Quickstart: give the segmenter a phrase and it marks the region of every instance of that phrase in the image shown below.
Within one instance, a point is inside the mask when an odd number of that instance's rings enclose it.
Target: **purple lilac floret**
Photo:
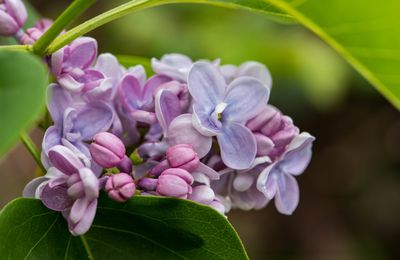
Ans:
[[[98,176],[91,169],[87,167],[82,160],[75,155],[73,151],[64,146],[56,145],[50,149],[48,153],[50,165],[45,176],[37,178],[29,183],[24,191],[24,196],[40,198],[45,206],[55,211],[62,212],[63,216],[67,219],[70,232],[74,235],[80,235],[85,233],[90,227],[93,221],[95,215],[97,204],[97,199],[99,195],[99,183]]]
[[[273,199],[278,212],[291,215],[299,204],[299,189],[296,177],[303,173],[311,160],[314,137],[298,129],[291,118],[267,103],[272,86],[272,77],[265,65],[254,61],[245,62],[239,66],[229,65],[220,65],[220,60],[211,61],[194,61],[183,54],[168,54],[159,59],[151,59],[153,74],[148,77],[143,66],[139,65],[129,68],[124,67],[114,55],[107,53],[98,55],[96,39],[88,37],[80,37],[46,59],[56,81],[48,86],[48,108],[53,124],[46,131],[42,144],[42,161],[47,170],[44,176],[35,179],[26,186],[23,196],[39,198],[47,208],[63,213],[72,235],[81,235],[88,231],[95,217],[99,192],[104,191],[110,199],[123,203],[135,196],[161,196],[185,199],[211,207],[224,215],[232,208],[247,210],[263,208]],[[27,18],[21,1],[9,0],[0,4],[0,34],[14,35],[22,44],[34,44],[53,22],[45,19],[23,32],[21,28]]]
[[[27,19],[27,11],[24,4],[21,0],[5,0],[0,3],[0,36],[14,36],[14,35],[18,38],[19,35],[23,33],[22,28],[25,23]]]
[[[255,158],[257,150],[255,138],[251,131],[243,124],[260,112],[264,104],[268,101],[269,91],[260,81],[254,78],[245,76],[236,78],[231,83],[227,84],[222,74],[211,63],[199,62],[193,65],[189,73],[188,80],[189,91],[194,101],[192,118],[194,127],[204,136],[216,136],[220,147],[222,160],[228,166],[235,169],[245,169],[249,167]]]

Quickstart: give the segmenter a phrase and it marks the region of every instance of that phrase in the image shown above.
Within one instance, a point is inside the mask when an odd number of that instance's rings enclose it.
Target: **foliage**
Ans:
[[[4,154],[18,138],[20,133],[26,130],[37,119],[44,107],[45,99],[45,91],[47,84],[47,76],[46,71],[41,61],[36,57],[28,53],[22,52],[0,50],[0,120],[2,123],[0,130],[0,156]]]
[[[39,200],[19,198],[8,204],[0,213],[0,259],[58,259],[62,257],[66,259],[207,259],[247,259],[246,253],[235,231],[222,215],[209,207],[200,205],[189,201],[169,198],[149,197],[138,196],[123,204],[114,202],[104,196],[100,201],[96,218],[90,231],[81,237],[74,237],[69,233],[66,223],[61,214],[47,209]]]
[[[124,204],[117,204],[103,197],[92,230],[84,236],[78,237],[71,236],[61,215],[46,208],[38,200],[28,199],[17,199],[6,206],[0,213],[0,257],[17,259],[22,258],[56,258],[62,255],[66,258],[77,259],[88,257],[94,259],[142,257],[142,258],[185,259],[247,259],[243,246],[228,221],[212,209],[187,201],[172,199],[149,197],[137,197]],[[77,38],[109,22],[138,10],[161,5],[181,3],[199,3],[231,8],[239,8],[265,14],[277,20],[296,21],[312,31],[334,49],[398,108],[400,108],[399,68],[400,22],[397,18],[400,2],[395,0],[385,0],[377,9],[375,3],[358,0],[346,1],[338,0],[208,0],[133,0],[97,16],[57,37],[62,30],[95,1],[75,1],[57,20],[53,27],[37,43],[33,48],[37,55],[51,54]],[[46,71],[41,60],[26,52],[5,50],[13,47],[0,49],[0,119],[3,123],[0,132],[0,157],[4,154],[24,131],[37,119],[45,104]],[[144,60],[137,57],[119,56],[123,64],[135,64]],[[312,83],[325,82],[318,79]],[[329,77],[329,74],[324,74],[319,77]],[[315,64],[305,64],[313,68]]]

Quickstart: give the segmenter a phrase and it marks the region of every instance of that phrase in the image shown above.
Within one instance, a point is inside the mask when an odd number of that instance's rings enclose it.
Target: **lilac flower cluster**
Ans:
[[[179,54],[167,54],[160,59],[152,58],[151,63],[153,73],[148,76],[142,65],[126,68],[119,63],[116,57],[108,53],[98,55],[96,39],[81,36],[46,59],[56,81],[48,86],[48,107],[53,123],[46,131],[42,145],[42,162],[47,170],[46,174],[31,181],[24,190],[24,196],[41,199],[45,206],[55,211],[61,212],[68,222],[70,232],[74,235],[81,235],[88,231],[94,219],[100,190],[106,192],[111,199],[121,203],[137,195],[174,197],[191,200],[211,207],[224,215],[232,208],[247,210],[264,208],[272,199],[278,211],[284,214],[292,214],[299,202],[299,188],[295,177],[303,173],[311,158],[314,137],[305,132],[300,132],[290,117],[284,115],[276,108],[268,104],[272,83],[271,75],[265,66],[257,62],[246,62],[238,66],[220,64],[220,60],[211,61],[203,60],[194,62],[189,57]],[[6,0],[0,6],[0,20],[6,21],[0,29],[0,35],[14,35],[23,44],[32,44],[52,25],[50,20],[42,20],[25,32],[21,28],[27,17],[20,0]]]

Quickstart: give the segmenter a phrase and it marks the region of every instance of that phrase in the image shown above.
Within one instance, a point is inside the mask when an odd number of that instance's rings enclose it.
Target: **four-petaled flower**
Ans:
[[[256,143],[255,138],[251,131],[244,126],[245,122],[258,114],[268,100],[269,96],[269,89],[264,86],[261,82],[254,78],[248,77],[241,77],[237,78],[227,85],[224,78],[217,68],[211,64],[206,62],[198,62],[193,65],[188,77],[188,85],[189,91],[194,100],[193,111],[193,125],[200,133],[206,136],[216,136],[221,150],[222,161],[228,166],[235,169],[244,169],[249,167],[254,159],[256,154]]]
[[[259,176],[257,182],[257,188],[270,200],[275,198],[275,203],[277,210],[283,214],[291,215],[296,208],[299,202],[299,189],[297,181],[294,177],[302,174],[310,162],[312,154],[312,142],[316,139],[308,133],[304,132],[295,137],[288,146],[285,152],[280,159],[266,168]]]

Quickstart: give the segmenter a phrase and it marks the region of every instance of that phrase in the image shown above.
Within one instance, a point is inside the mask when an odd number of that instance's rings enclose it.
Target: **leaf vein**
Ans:
[[[29,256],[38,245],[46,236],[54,226],[56,223],[59,217],[59,214],[57,214],[55,220],[53,222],[46,231],[35,244],[28,252],[29,253],[25,256],[24,260],[28,259]]]
[[[124,230],[100,225],[92,225],[92,228],[96,228],[108,230],[117,232],[129,234],[131,235],[140,237],[148,241],[169,251],[183,259],[189,259],[177,252],[158,242],[147,237],[138,233],[131,231]]]

